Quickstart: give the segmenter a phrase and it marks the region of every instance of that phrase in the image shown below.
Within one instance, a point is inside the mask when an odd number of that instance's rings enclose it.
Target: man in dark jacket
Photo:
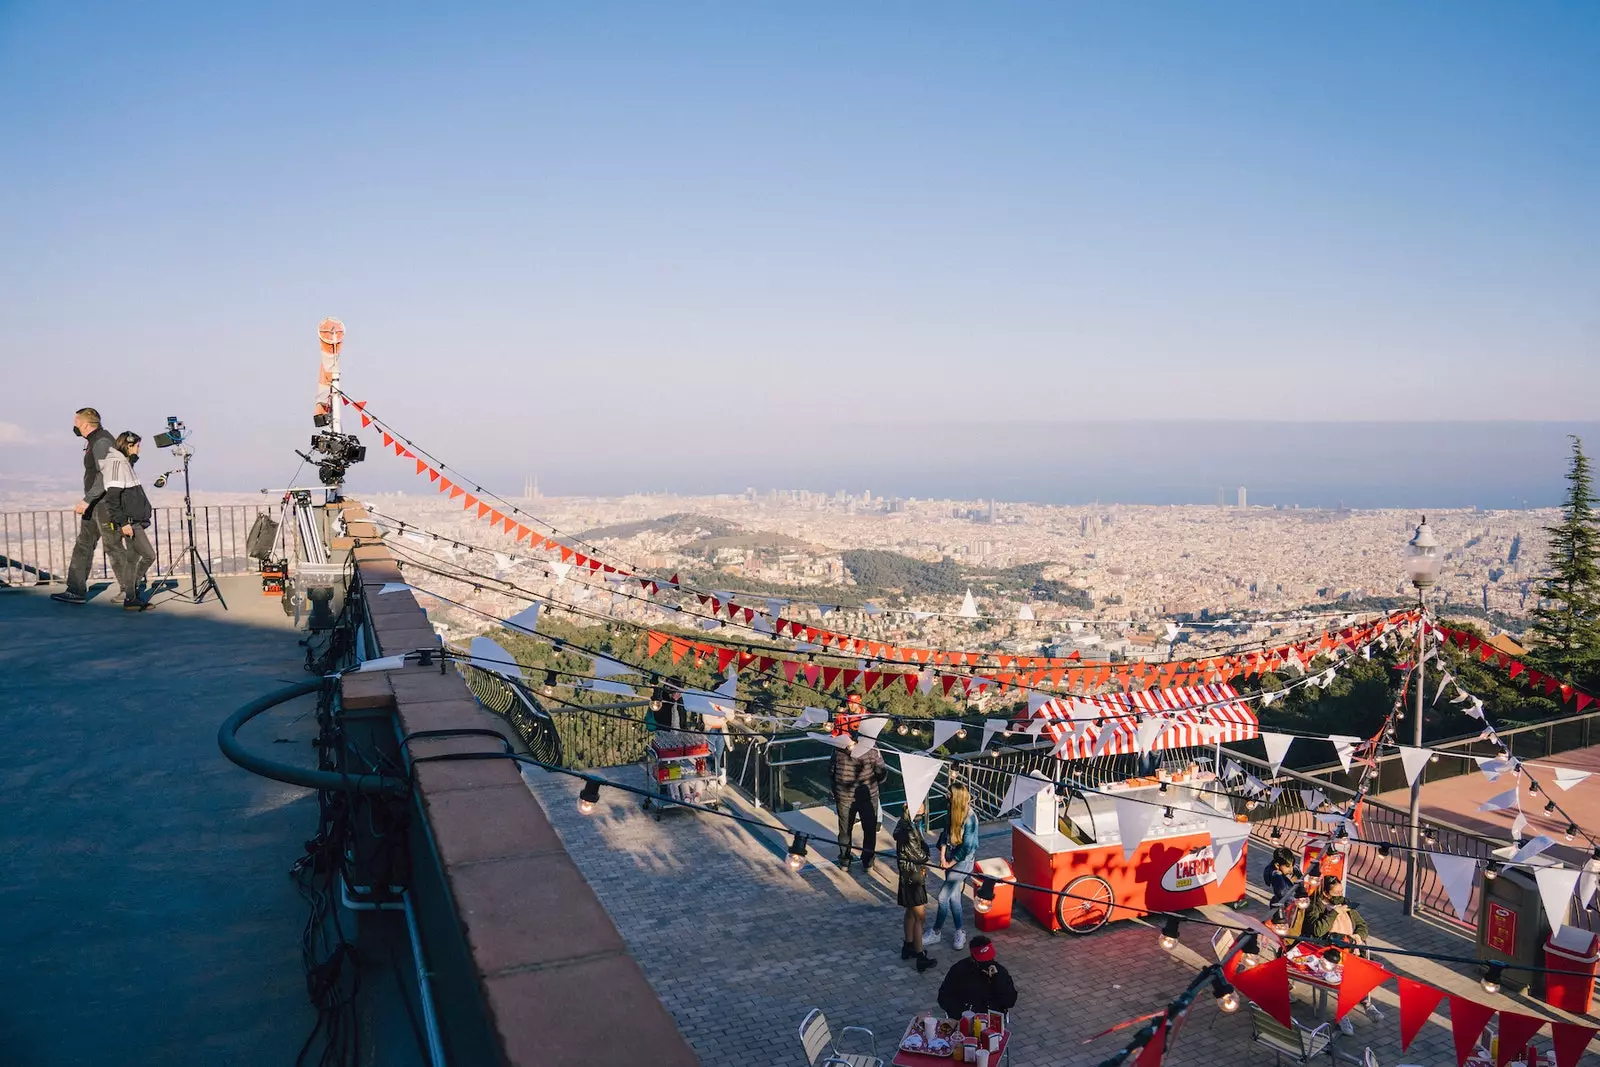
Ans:
[[[874,746],[857,755],[852,749],[860,739],[856,731],[861,719],[860,697],[852,693],[848,713],[837,716],[834,733],[838,747],[832,757],[832,773],[837,816],[839,851],[837,866],[847,870],[851,862],[852,835],[858,814],[862,825],[863,841],[861,852],[863,871],[871,872],[875,857],[880,783],[887,778],[888,770],[881,754]]]
[[[103,541],[107,557],[115,566],[120,564],[121,548],[105,502],[107,470],[115,439],[102,427],[100,413],[90,406],[75,412],[73,434],[84,439],[84,497],[73,507],[81,520],[69,565],[65,592],[54,594],[51,599],[64,603],[81,604],[86,602],[88,577],[96,545]]]
[[[966,1011],[983,1012],[993,1011],[1010,1012],[1017,1000],[1017,992],[1009,972],[996,961],[993,941],[982,935],[973,938],[969,944],[969,957],[959,960],[950,967],[938,993],[937,1001],[942,1010],[953,1019]]]

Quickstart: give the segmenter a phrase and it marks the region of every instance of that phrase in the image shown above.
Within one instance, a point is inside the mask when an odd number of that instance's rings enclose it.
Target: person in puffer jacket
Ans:
[[[867,874],[872,870],[876,853],[881,783],[888,777],[888,769],[880,752],[873,746],[857,755],[853,750],[860,738],[857,731],[863,715],[859,694],[851,694],[846,712],[837,716],[834,731],[836,749],[832,756],[831,768],[838,829],[839,855],[835,863],[841,869],[846,871],[850,867],[854,825],[859,817],[862,827],[862,871]]]
[[[150,606],[143,595],[144,578],[156,556],[146,531],[151,522],[152,510],[134,468],[139,456],[141,437],[132,431],[125,431],[116,438],[106,466],[106,502],[114,535],[120,539],[122,551],[113,565],[123,593],[125,610],[145,610]]]

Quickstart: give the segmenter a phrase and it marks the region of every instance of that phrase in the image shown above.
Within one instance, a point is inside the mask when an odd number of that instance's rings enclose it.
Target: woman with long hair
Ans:
[[[954,927],[953,947],[959,950],[965,945],[966,937],[963,927],[963,890],[974,869],[979,843],[979,828],[977,815],[972,809],[970,791],[964,780],[957,779],[952,782],[949,795],[950,807],[948,821],[937,842],[938,862],[944,870],[944,880],[938,891],[935,922],[932,930],[923,937],[923,946],[930,946],[940,941],[947,912],[952,919]]]
[[[140,435],[130,431],[125,431],[115,439],[113,450],[109,453],[106,477],[106,502],[115,536],[119,539],[121,551],[113,556],[114,569],[124,597],[123,606],[126,610],[146,610],[149,606],[143,589],[145,576],[156,555],[146,532],[151,520],[152,510],[134,469],[139,457]]]
[[[936,962],[920,944],[924,923],[927,898],[926,871],[929,853],[922,823],[922,808],[915,811],[906,811],[896,825],[894,835],[899,881],[896,900],[904,909],[902,959],[914,959],[919,973],[935,966]]]

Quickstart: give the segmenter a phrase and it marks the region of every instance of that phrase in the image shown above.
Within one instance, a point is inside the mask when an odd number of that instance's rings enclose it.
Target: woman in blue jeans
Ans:
[[[979,826],[976,814],[972,809],[969,789],[963,781],[957,780],[951,784],[949,820],[936,845],[939,865],[946,868],[944,881],[937,893],[937,907],[934,928],[924,936],[924,947],[940,942],[947,912],[953,919],[954,929],[953,947],[959,950],[965,945],[966,937],[963,927],[962,892],[974,868],[979,844]]]

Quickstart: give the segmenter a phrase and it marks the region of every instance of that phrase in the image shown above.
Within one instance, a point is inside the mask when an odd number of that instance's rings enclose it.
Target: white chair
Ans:
[[[1329,1053],[1332,1039],[1329,1033],[1329,1024],[1325,1023],[1313,1029],[1308,1029],[1292,1019],[1292,1026],[1285,1027],[1258,1007],[1251,1004],[1252,1040],[1273,1051],[1280,1067],[1286,1055],[1292,1063],[1307,1064],[1315,1057]]]
[[[871,1030],[861,1027],[850,1026],[841,1029],[841,1039],[851,1032],[865,1034],[869,1041],[869,1053],[844,1053],[835,1046],[828,1023],[821,1009],[812,1009],[800,1025],[799,1032],[808,1067],[883,1067],[883,1061],[875,1056],[875,1038]]]

